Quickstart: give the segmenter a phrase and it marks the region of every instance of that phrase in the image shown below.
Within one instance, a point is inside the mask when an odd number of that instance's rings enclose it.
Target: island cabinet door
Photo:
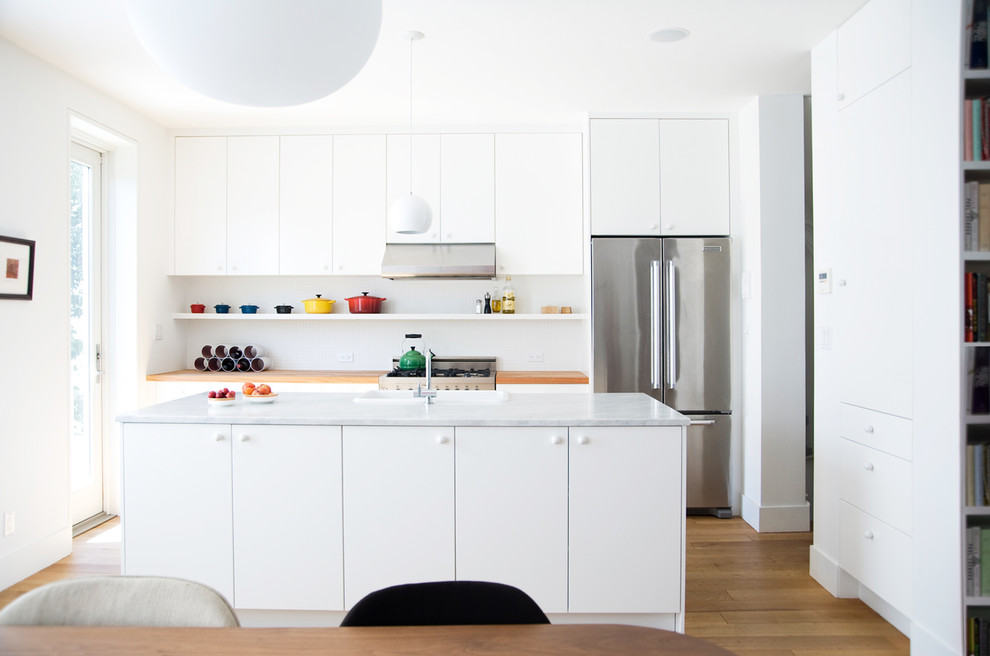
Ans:
[[[234,604],[236,608],[290,610],[343,610],[342,507],[341,476],[341,428],[334,426],[237,425],[233,427]]]
[[[571,427],[570,434],[569,612],[669,613],[682,611],[683,533],[684,509],[682,477],[683,465],[681,429],[677,427]]]
[[[344,426],[343,431],[344,556],[345,608],[349,609],[369,592],[397,584],[454,579],[454,429],[450,427],[416,427]]]
[[[229,426],[213,424],[144,424],[128,423],[123,425],[123,522],[122,574],[172,576],[201,582],[217,590],[229,600],[233,601],[231,495],[231,443]]]
[[[567,427],[458,427],[456,431],[456,575],[458,580],[487,580],[514,585],[529,594],[545,612],[567,612]]]

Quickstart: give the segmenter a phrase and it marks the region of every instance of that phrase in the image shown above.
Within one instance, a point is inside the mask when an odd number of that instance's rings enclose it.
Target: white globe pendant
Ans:
[[[325,97],[345,85],[364,67],[376,45],[382,21],[382,0],[170,0],[127,0],[127,10],[136,36],[151,57],[181,83],[207,96],[239,105],[274,107],[303,104]]]
[[[426,201],[416,195],[410,194],[399,198],[389,207],[388,216],[389,225],[394,232],[402,234],[421,234],[429,230],[432,220],[432,210]]]

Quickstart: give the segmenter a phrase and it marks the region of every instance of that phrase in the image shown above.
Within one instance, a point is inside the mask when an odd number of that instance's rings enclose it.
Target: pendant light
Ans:
[[[428,203],[420,197],[412,194],[413,151],[412,108],[413,74],[412,67],[412,46],[414,41],[424,38],[424,34],[417,31],[410,31],[403,34],[404,38],[408,38],[410,43],[409,106],[409,151],[410,155],[409,170],[409,194],[401,197],[392,204],[388,211],[388,222],[394,232],[401,234],[423,234],[429,230],[432,220],[432,211]]]

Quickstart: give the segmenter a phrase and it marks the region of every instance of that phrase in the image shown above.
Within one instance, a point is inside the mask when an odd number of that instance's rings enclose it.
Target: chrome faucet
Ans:
[[[426,398],[426,405],[433,405],[433,398],[437,396],[437,391],[431,388],[432,359],[434,355],[431,349],[426,348],[426,389],[422,390],[422,384],[418,382],[416,391],[414,394],[414,398]]]

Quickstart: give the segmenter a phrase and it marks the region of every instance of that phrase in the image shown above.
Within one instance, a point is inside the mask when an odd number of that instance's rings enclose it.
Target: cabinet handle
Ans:
[[[563,437],[556,435],[551,438],[551,440],[552,444],[557,445],[559,445],[563,443]]]
[[[580,436],[577,440],[580,445],[585,445],[589,443],[590,439],[586,436]]]
[[[654,231],[659,229],[659,224],[655,224],[651,225],[650,229]]]
[[[837,101],[841,102],[842,101],[845,99],[845,95],[844,93],[841,93],[837,94]]]
[[[446,444],[448,441],[448,437],[445,435],[441,435],[436,438],[437,445],[438,444]]]
[[[219,264],[217,267],[217,271],[220,272],[224,271],[223,270],[223,266],[219,266]]]
[[[226,436],[222,433],[216,433],[214,437],[215,441],[220,442],[224,441]]]
[[[330,266],[325,264],[323,267],[323,270],[329,270],[330,268]]]
[[[874,429],[875,430],[873,425],[867,425],[865,428],[865,432],[869,434],[870,434],[874,433]]]
[[[864,467],[865,471],[873,471],[874,469],[874,464],[872,463],[866,463]]]
[[[676,226],[673,224],[668,224],[665,228],[666,231],[670,232],[674,230]]]
[[[246,442],[250,439],[248,435],[246,434],[242,434],[239,438],[240,442]]]
[[[846,280],[844,279],[838,279],[836,283],[838,287],[845,287],[846,285]]]
[[[874,538],[874,534],[871,530],[866,530],[864,533],[864,538],[868,540],[873,540]]]

